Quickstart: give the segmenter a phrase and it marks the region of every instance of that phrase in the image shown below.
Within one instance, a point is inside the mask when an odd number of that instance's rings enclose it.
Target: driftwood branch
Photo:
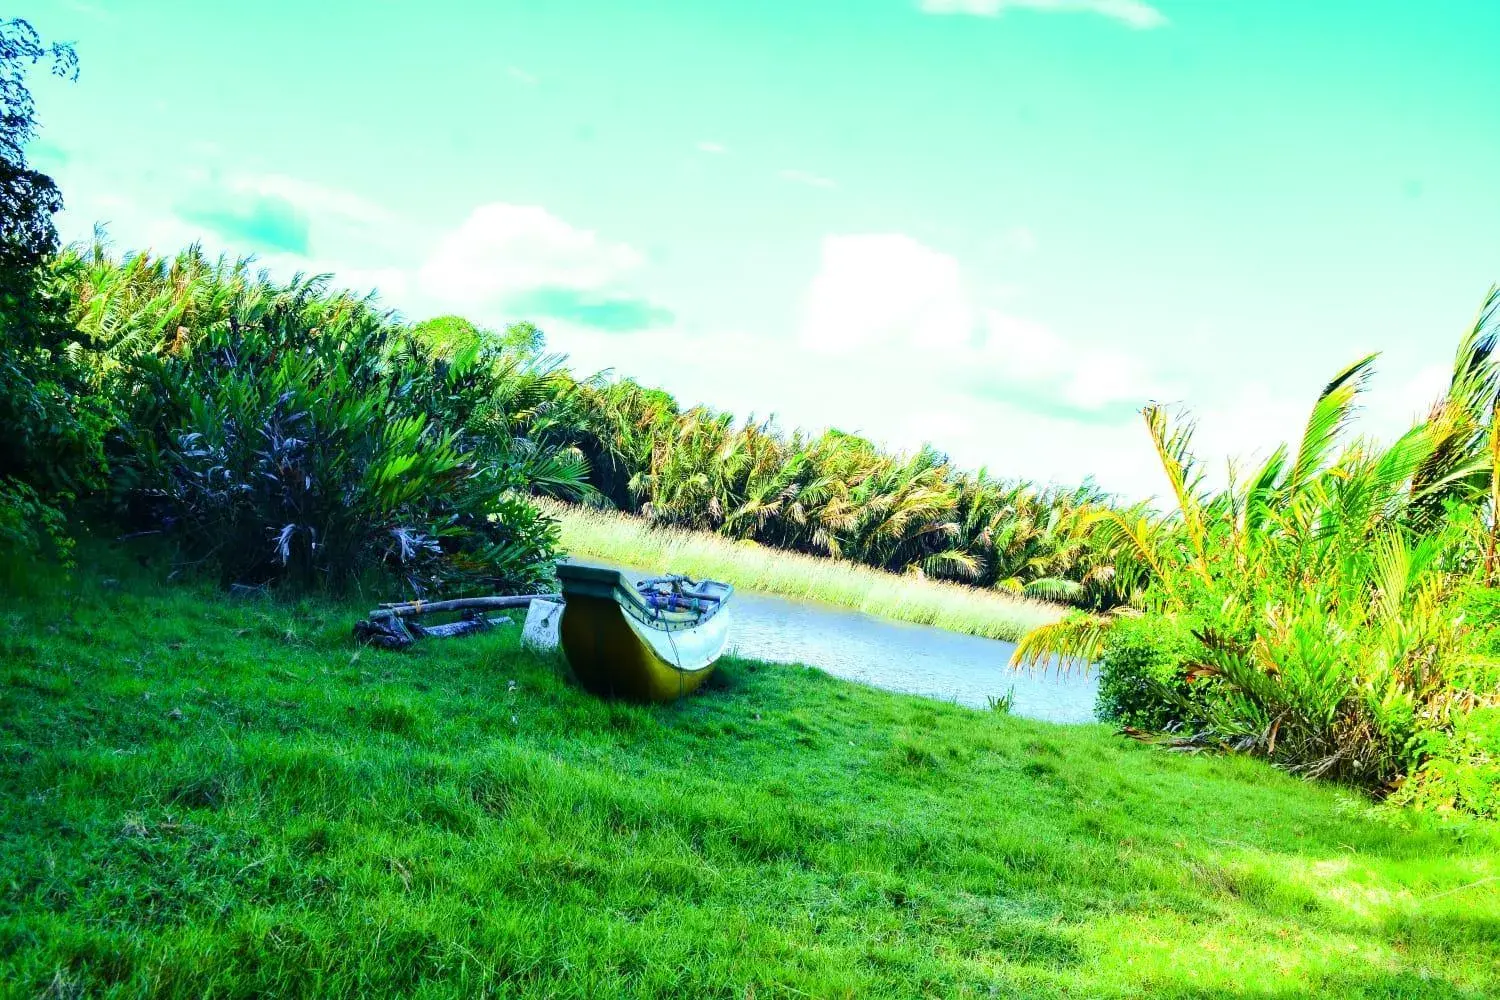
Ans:
[[[562,596],[554,594],[501,596],[466,598],[427,602],[415,602],[386,606],[371,612],[368,619],[375,621],[419,616],[424,614],[473,609],[491,610],[526,607],[534,600],[560,601]]]
[[[369,614],[369,618],[355,623],[354,634],[360,642],[389,649],[405,649],[422,637],[444,638],[460,636],[487,630],[510,620],[505,618],[493,619],[486,617],[485,610],[527,607],[533,600],[561,601],[560,595],[520,595],[466,598],[425,602],[421,601],[383,605]],[[462,611],[462,620],[444,624],[423,626],[417,619],[422,614]]]
[[[405,649],[421,638],[446,638],[462,636],[492,629],[499,625],[511,623],[509,618],[488,618],[481,610],[467,610],[460,620],[438,625],[424,626],[414,619],[408,620],[397,617],[375,620],[360,620],[354,627],[355,637],[361,642],[389,649]]]
[[[479,612],[458,621],[432,626],[424,626],[414,621],[407,624],[415,636],[421,638],[440,638],[461,636],[491,629],[501,624],[509,624],[510,620],[506,618],[490,619]]]

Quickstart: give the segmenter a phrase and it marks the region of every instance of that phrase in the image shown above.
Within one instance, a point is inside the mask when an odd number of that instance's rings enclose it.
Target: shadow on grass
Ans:
[[[1407,971],[1385,971],[1369,970],[1324,977],[1315,984],[1316,994],[1311,993],[1308,984],[1290,985],[1286,988],[1241,990],[1220,988],[1203,989],[1183,984],[1153,984],[1147,995],[1175,1000],[1301,1000],[1311,995],[1335,997],[1345,1000],[1494,1000],[1493,983],[1481,988],[1467,988],[1454,984],[1435,969],[1428,975]]]

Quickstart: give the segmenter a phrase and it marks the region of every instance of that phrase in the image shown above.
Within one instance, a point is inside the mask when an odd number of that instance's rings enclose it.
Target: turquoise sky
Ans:
[[[1160,491],[1136,408],[1152,397],[1192,406],[1206,455],[1244,454],[1294,432],[1314,392],[1334,369],[1370,350],[1384,353],[1368,426],[1386,434],[1431,398],[1457,336],[1500,269],[1499,3],[1264,0],[770,0],[739,2],[288,3],[225,4],[64,0],[20,6],[45,36],[76,40],[83,70],[76,85],[38,84],[43,133],[32,156],[62,182],[70,239],[106,220],[116,247],[171,250],[189,241],[256,256],[275,271],[330,271],[412,317],[457,310],[487,323],[531,317],[583,368],[614,368],[698,401],[811,426],[837,425],[906,448],[928,439],[963,463],[1003,474],[1074,483],[1086,475],[1131,496]]]

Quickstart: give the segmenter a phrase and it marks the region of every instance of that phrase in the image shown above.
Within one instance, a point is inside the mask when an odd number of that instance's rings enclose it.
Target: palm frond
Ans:
[[[1373,370],[1376,355],[1370,354],[1339,372],[1324,388],[1309,415],[1285,488],[1293,496],[1329,464],[1333,449],[1352,416],[1357,396],[1364,389]]]
[[[1040,626],[1024,635],[1018,643],[1010,661],[1011,669],[1035,671],[1054,669],[1061,673],[1069,673],[1076,669],[1088,671],[1101,659],[1106,641],[1116,617],[1077,613],[1059,622]]]

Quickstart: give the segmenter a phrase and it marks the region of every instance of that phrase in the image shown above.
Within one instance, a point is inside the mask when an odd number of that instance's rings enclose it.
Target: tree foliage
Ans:
[[[67,349],[71,334],[59,288],[48,281],[44,264],[58,246],[53,217],[63,204],[54,180],[28,166],[24,147],[36,135],[35,106],[27,81],[28,72],[45,61],[60,78],[77,78],[77,57],[70,45],[44,42],[33,27],[23,19],[0,20],[0,428],[0,519],[11,526],[0,533],[0,549],[36,551],[50,538],[65,552],[67,545],[60,508],[73,496],[97,486],[103,470],[99,445],[102,426],[95,407],[82,390],[81,373]]]
[[[880,568],[1103,608],[1123,600],[1128,579],[1115,573],[1098,529],[1101,515],[1112,508],[1105,494],[1091,486],[1063,489],[965,472],[931,446],[906,455],[889,453],[857,435],[834,429],[818,435],[781,431],[772,420],[744,419],[704,407],[682,409],[670,395],[627,380],[611,383],[595,379],[580,383],[566,405],[571,438],[590,459],[595,488],[612,504],[662,525],[712,532],[773,547],[855,561]]]
[[[67,251],[55,263],[56,278],[68,288],[94,395],[114,401],[110,440],[112,509],[118,522],[176,540],[194,559],[212,561],[229,579],[343,586],[379,569],[395,572],[417,593],[443,588],[525,589],[545,579],[555,544],[555,529],[525,498],[539,491],[574,500],[588,495],[583,459],[567,448],[549,449],[526,436],[537,409],[556,394],[555,371],[509,342],[469,331],[403,323],[368,300],[330,290],[327,278],[297,278],[278,284],[245,260],[211,259],[194,246],[168,259],[140,253],[117,260],[100,245]]]
[[[57,235],[51,217],[62,208],[62,198],[53,179],[28,167],[24,146],[36,136],[35,103],[27,82],[27,74],[40,63],[49,61],[52,74],[65,79],[77,79],[78,63],[75,49],[66,43],[45,43],[31,23],[20,19],[0,20],[0,295],[21,296],[35,269],[57,248]]]
[[[1500,705],[1500,658],[1480,654],[1463,608],[1475,590],[1493,586],[1499,468],[1495,467],[1497,368],[1494,353],[1499,292],[1492,291],[1456,353],[1449,387],[1426,418],[1390,444],[1351,437],[1353,414],[1374,359],[1364,357],[1332,378],[1313,406],[1295,449],[1278,447],[1262,464],[1218,490],[1207,489],[1191,446],[1192,424],[1149,406],[1144,419],[1178,506],[1167,514],[1110,512],[1110,532],[1120,540],[1115,564],[1146,582],[1139,601],[1148,624],[1123,628],[1121,616],[1081,616],[1030,633],[1016,651],[1020,665],[1104,660],[1105,688],[1145,692],[1148,703],[1114,714],[1128,722],[1149,718],[1179,743],[1230,747],[1263,755],[1294,771],[1387,788],[1411,774],[1428,774],[1433,747],[1455,745],[1453,734],[1491,731],[1466,722],[1471,713]],[[1113,676],[1116,669],[1138,674],[1141,663],[1150,663],[1145,689]],[[1142,652],[1143,636],[1174,637],[1175,645]]]

